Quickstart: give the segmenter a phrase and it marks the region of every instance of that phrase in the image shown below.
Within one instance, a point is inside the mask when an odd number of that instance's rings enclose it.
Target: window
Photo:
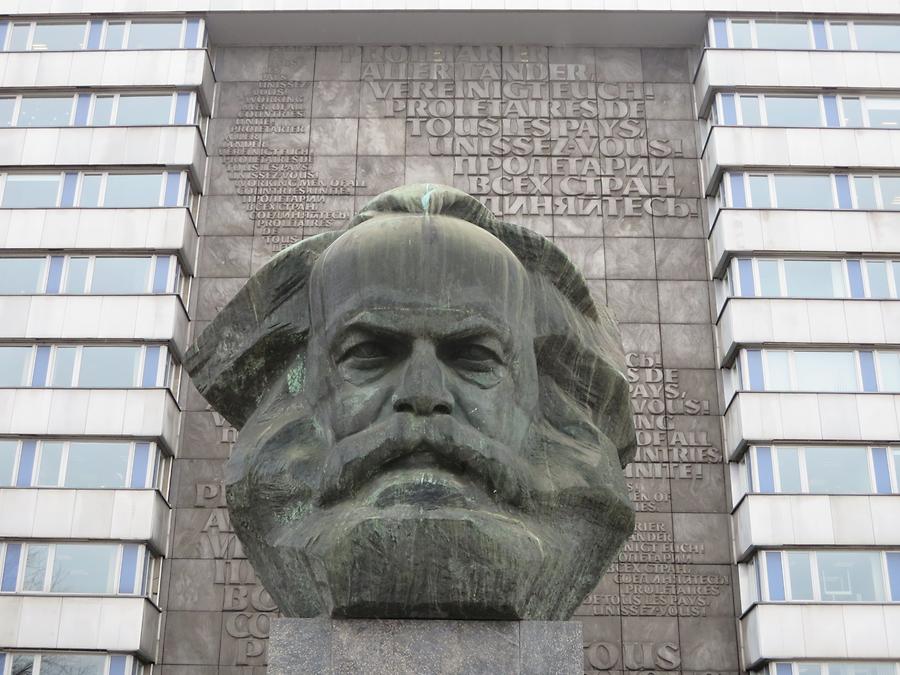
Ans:
[[[181,47],[182,21],[153,22],[137,21],[131,23],[127,41],[127,49],[173,49]]]
[[[767,121],[769,126],[800,127],[814,127],[821,126],[820,104],[818,98],[808,97],[784,97],[768,96],[764,98]]]
[[[176,368],[167,348],[154,345],[145,346],[131,345],[98,345],[80,346],[58,345],[38,345],[34,346],[0,346],[0,387],[30,387],[135,388],[168,387],[177,393],[172,385],[177,384]]]
[[[108,594],[156,597],[161,562],[144,545],[111,543],[69,543],[7,542],[0,549],[2,576],[0,591],[5,593],[18,592],[64,594]]]
[[[872,551],[818,550],[790,552],[766,551],[761,557],[764,562],[765,578],[763,598],[769,601],[807,601],[849,603],[858,602],[898,602],[900,598],[892,592],[895,580],[893,576],[900,571],[895,562],[900,553]]]
[[[807,446],[795,446],[752,446],[741,463],[741,469],[744,473],[745,491],[762,493],[845,494],[900,494],[900,484],[897,480],[897,448],[837,445]]]
[[[5,208],[47,208],[56,206],[58,201],[61,174],[44,175],[40,174],[8,174],[6,178],[1,205]]]
[[[113,172],[67,172],[51,174],[13,173],[0,176],[2,187],[1,208],[62,208],[77,207],[132,208],[192,206],[193,196],[186,172],[125,173]]]
[[[106,49],[190,49],[205,47],[205,22],[198,18],[179,19],[151,21],[113,20],[98,20],[71,22],[47,21],[9,23],[0,20],[0,50],[13,51],[70,51]]]
[[[101,441],[42,439],[1,439],[0,444],[0,487],[56,487],[90,489],[112,488],[117,489],[133,488],[137,489],[154,488],[166,493],[169,463],[154,443],[139,441]]]
[[[751,391],[869,392],[900,392],[900,352],[888,351],[802,350],[742,349],[739,356],[739,367],[743,380],[740,385]]]
[[[59,652],[37,653],[12,652],[6,653],[0,651],[0,675],[143,675],[145,671],[143,663],[135,657],[123,654],[89,653],[65,653]],[[9,664],[10,670],[5,669],[4,664]]]
[[[16,126],[23,127],[37,127],[68,126],[71,120],[74,98],[70,96],[61,97],[39,96],[26,96],[21,98]]]
[[[727,207],[736,208],[832,209],[884,210],[900,210],[900,176],[886,175],[873,176],[838,174],[788,174],[784,173],[752,174],[726,172],[722,180],[724,203]]]
[[[83,50],[86,45],[86,26],[85,22],[73,23],[39,23],[34,25],[31,49],[35,51],[62,51]]]
[[[868,23],[837,21],[828,21],[817,19],[802,21],[775,21],[767,20],[714,18],[709,21],[707,43],[714,48],[801,50],[843,50],[900,51],[900,25],[881,23]]]
[[[29,95],[9,96],[0,98],[0,127],[46,127],[130,125],[179,125],[199,123],[199,113],[194,92],[176,92],[131,94],[66,94],[33,96]]]

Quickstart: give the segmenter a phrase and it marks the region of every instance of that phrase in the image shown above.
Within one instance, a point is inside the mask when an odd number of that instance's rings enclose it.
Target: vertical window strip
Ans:
[[[46,293],[51,294],[58,294],[60,291],[62,275],[63,265],[65,259],[64,256],[51,256],[46,287]]]
[[[170,260],[171,256],[157,256],[155,265],[152,292],[156,294],[166,293],[168,290],[168,284]]]
[[[878,390],[874,360],[874,356],[872,351],[860,351],[859,354],[860,369],[863,389],[864,392],[876,392]]]
[[[164,206],[178,206],[179,192],[181,177],[181,172],[168,172],[166,175],[166,181],[164,202]]]
[[[74,125],[80,127],[88,126],[88,118],[91,101],[91,94],[79,94],[77,97],[75,118]]]
[[[35,457],[36,441],[32,440],[23,440],[21,448],[16,483],[16,487],[30,487],[31,485]]]
[[[765,388],[765,383],[763,375],[762,355],[760,350],[746,350],[747,365],[748,371],[748,380],[747,384],[751,391],[763,391]]]
[[[21,554],[21,544],[17,543],[7,543],[5,549],[5,556],[2,577],[0,580],[0,591],[5,592],[13,592],[16,590],[17,580]]]
[[[178,92],[176,95],[176,101],[174,121],[175,124],[189,124],[189,113],[191,97],[191,94],[186,92]]]
[[[145,350],[142,383],[142,387],[148,388],[157,386],[160,352],[160,346],[148,346]]]
[[[740,287],[741,297],[753,297],[756,295],[754,285],[754,281],[752,260],[748,259],[738,259]]]
[[[191,49],[199,47],[198,41],[200,36],[200,18],[190,18],[186,20],[185,34],[183,48]]]
[[[118,590],[119,594],[133,594],[135,591],[136,570],[139,548],[137,544],[125,544],[123,548]]]
[[[134,447],[134,456],[132,468],[131,482],[130,485],[133,488],[143,488],[147,487],[146,480],[149,457],[149,443],[143,442],[137,442]]]
[[[110,655],[109,668],[108,675],[125,675],[126,659],[125,655]]]
[[[814,48],[817,50],[824,50],[828,49],[827,37],[825,27],[825,22],[821,20],[814,20],[812,23],[814,42]],[[782,675],[780,672],[778,675]]]
[[[851,298],[863,298],[865,297],[861,266],[859,260],[849,260],[846,262]]]
[[[849,175],[839,174],[835,176],[835,180],[838,199],[838,207],[841,209],[849,209],[853,208],[850,188]]]
[[[827,95],[823,97],[826,122],[827,127],[840,127],[840,117],[838,112],[837,101],[836,97],[832,95]]]
[[[886,554],[890,593],[890,599],[895,602],[900,601],[900,552],[888,552]]]
[[[60,208],[72,208],[75,204],[76,187],[79,174],[76,172],[65,172],[64,177],[62,195],[60,203]]]
[[[732,126],[737,125],[737,115],[734,94],[723,94],[721,97],[723,117],[723,121],[725,125]]]
[[[891,494],[891,488],[890,473],[887,455],[887,449],[882,447],[877,447],[871,449],[876,491],[879,494]]]
[[[747,206],[745,189],[744,184],[744,174],[729,174],[731,197],[731,206],[735,208],[744,208]]]
[[[101,37],[103,26],[103,20],[94,20],[90,22],[88,42],[87,43],[87,50],[100,50]]]
[[[767,446],[760,446],[756,448],[757,460],[757,467],[759,487],[759,493],[771,494],[776,492],[775,485],[771,448]]]
[[[768,599],[771,601],[784,601],[785,597],[784,574],[783,575],[781,552],[766,551],[765,555],[766,561],[766,573],[768,584]]]
[[[46,345],[41,345],[37,347],[32,372],[31,387],[42,387],[46,386],[48,372],[51,347]]]

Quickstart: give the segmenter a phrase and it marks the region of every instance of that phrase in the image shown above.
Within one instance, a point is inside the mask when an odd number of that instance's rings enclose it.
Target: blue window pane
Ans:
[[[776,663],[776,675],[792,675],[792,665],[789,663]]]
[[[131,488],[142,488],[147,487],[146,482],[147,466],[149,459],[149,443],[137,443],[135,449],[132,471]]]
[[[134,593],[138,547],[136,544],[126,544],[123,548],[123,552],[119,583],[119,593]]]
[[[111,655],[109,669],[108,671],[109,675],[125,675],[125,663],[126,657],[123,655]]]
[[[167,285],[169,270],[170,256],[159,256],[156,260],[156,266],[154,274],[153,288],[152,293],[165,293],[167,290]]]
[[[175,124],[186,124],[189,122],[188,115],[190,104],[190,94],[182,92],[177,94],[176,101]]]
[[[157,375],[159,359],[160,347],[156,346],[151,346],[146,348],[142,385],[144,387],[155,387],[157,382]]]
[[[76,107],[75,120],[74,125],[82,127],[88,125],[88,116],[90,105],[90,95],[84,94],[79,94],[77,98]]]
[[[860,261],[856,260],[849,260],[847,263],[848,274],[850,285],[851,298],[861,298],[865,297]]]
[[[785,598],[783,572],[781,562],[781,554],[778,552],[766,552],[766,567],[768,582],[769,600],[774,601],[783,601]]]
[[[888,575],[892,601],[900,601],[900,553],[890,552],[885,555],[887,556]]]
[[[733,94],[722,94],[722,103],[723,121],[725,125],[736,125],[737,121],[735,101],[735,98]]]
[[[4,653],[0,652],[0,673],[1,673],[5,672],[4,667],[5,669],[5,659],[6,655]],[[2,45],[2,39],[0,39],[0,45]]]
[[[51,294],[59,293],[60,289],[62,272],[64,260],[64,256],[51,256],[46,289],[46,293]]]
[[[178,206],[179,189],[181,173],[177,172],[168,172],[167,175],[164,206]]]
[[[772,464],[771,449],[767,446],[762,446],[757,448],[757,467],[759,482],[759,493],[774,493],[775,491]]]
[[[760,350],[747,350],[748,380],[748,384],[751,391],[764,391],[764,383],[761,352]]]
[[[88,40],[87,49],[92,50],[98,50],[100,46],[103,23],[101,20],[90,21],[89,35]]]
[[[744,178],[743,174],[729,174],[731,191],[731,202],[730,206],[737,208],[742,208],[746,207],[746,196],[744,186]]]
[[[715,40],[715,47],[720,48],[724,48],[728,47],[727,31],[726,20],[722,19],[716,19],[713,21]]]
[[[4,45],[8,26],[8,22],[2,21],[0,24],[0,50],[2,50]],[[2,672],[2,665],[0,665],[0,672]]]
[[[828,49],[827,40],[824,21],[813,21],[812,23],[814,38],[814,46],[816,50]],[[777,674],[781,675],[781,673]]]
[[[886,448],[873,448],[872,451],[876,488],[877,494],[891,494],[890,475]]]
[[[35,456],[36,441],[32,440],[24,440],[22,446],[16,484],[17,487],[30,487]]]
[[[70,208],[74,206],[76,186],[77,184],[78,174],[73,172],[65,173],[62,196],[60,204],[61,208]]]
[[[42,387],[46,385],[50,352],[50,346],[39,346],[36,351],[35,362],[32,371],[31,387]]]
[[[838,200],[838,206],[842,209],[848,209],[852,208],[852,202],[850,190],[849,179],[848,175],[843,175],[837,174],[835,178]]]
[[[862,376],[863,391],[868,392],[873,392],[877,391],[877,384],[875,370],[873,353],[870,351],[860,351],[859,354],[861,374]]]
[[[0,591],[5,592],[11,592],[15,591],[18,570],[21,551],[21,544],[15,543],[11,543],[6,545],[6,554],[4,564],[2,580],[0,583]]]
[[[738,259],[740,283],[740,297],[751,297],[755,296],[752,263],[751,259]]]
[[[838,111],[836,96],[824,96],[824,102],[826,121],[827,127],[840,127],[840,117]]]
[[[188,19],[186,26],[184,43],[184,47],[189,49],[197,47],[199,32],[200,20],[195,18],[193,19]]]

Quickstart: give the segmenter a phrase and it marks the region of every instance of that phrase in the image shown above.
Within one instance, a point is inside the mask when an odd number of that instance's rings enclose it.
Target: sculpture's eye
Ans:
[[[377,340],[370,339],[355,343],[345,349],[338,360],[340,363],[349,362],[353,366],[359,368],[376,368],[385,365],[389,359],[393,356],[393,352],[388,345]]]
[[[446,351],[446,357],[455,367],[475,371],[484,372],[493,370],[496,366],[501,364],[501,359],[495,351],[483,345],[476,343],[462,343],[448,347]]]

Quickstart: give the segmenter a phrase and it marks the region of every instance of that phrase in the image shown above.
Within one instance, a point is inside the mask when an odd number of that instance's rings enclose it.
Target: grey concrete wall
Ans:
[[[638,513],[638,529],[615,565],[576,613],[584,628],[586,672],[656,671],[722,673],[739,670],[721,431],[721,400],[717,390],[696,133],[686,50],[527,47],[352,47],[220,49],[216,58],[217,98],[208,141],[208,180],[199,220],[200,252],[192,302],[194,336],[273,252],[299,239],[338,226],[372,195],[407,182],[443,182],[476,194],[500,216],[550,236],[581,266],[598,300],[609,303],[620,320],[629,361],[640,448],[627,478]],[[236,434],[190,390],[171,496],[175,510],[160,661],[164,675],[264,673],[269,619],[278,612],[257,582],[228,523],[221,486],[222,468]]]

